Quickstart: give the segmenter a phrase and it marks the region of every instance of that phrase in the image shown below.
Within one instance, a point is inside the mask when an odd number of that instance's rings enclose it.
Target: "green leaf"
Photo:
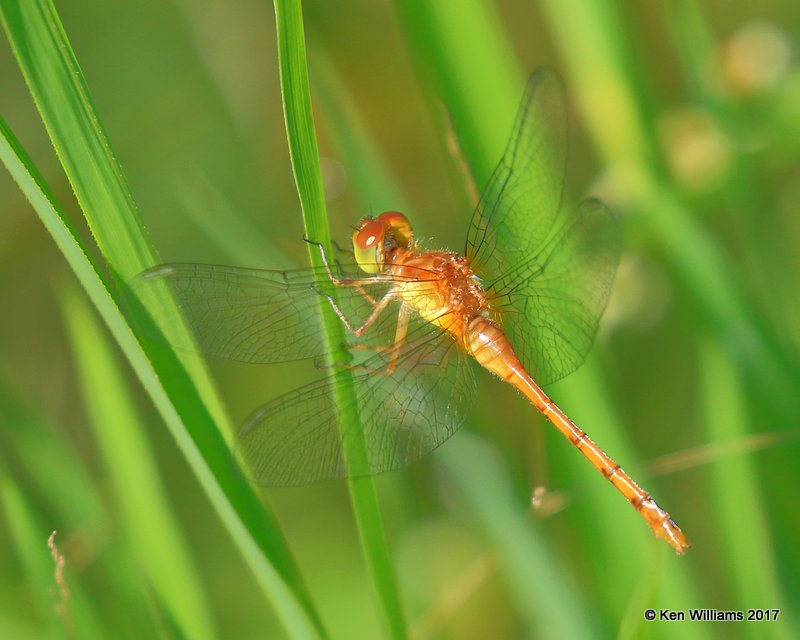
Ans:
[[[153,461],[154,456],[144,436],[146,430],[140,420],[107,340],[94,316],[74,288],[70,287],[62,295],[62,307],[77,363],[84,401],[90,415],[95,436],[105,460],[115,496],[114,502],[121,512],[124,529],[138,561],[158,597],[184,637],[209,640],[215,636],[204,595],[200,589],[198,576],[186,551],[188,544],[176,523]]]
[[[98,487],[80,454],[59,429],[36,409],[22,405],[5,385],[0,385],[0,422],[5,428],[1,431],[3,458],[16,482],[25,489],[30,503],[46,513],[51,527],[57,529],[61,540],[81,539],[84,555],[99,556],[96,569],[104,574],[103,596],[110,604],[107,610],[93,598],[91,607],[109,628],[117,628],[124,622],[128,638],[150,636],[157,633],[159,627],[149,588],[142,584],[140,568],[134,565],[128,545],[116,545],[114,524],[116,520],[103,503],[102,489]],[[98,633],[98,637],[106,637],[107,633]],[[111,553],[103,552],[113,548]]]
[[[795,599],[782,591],[778,577],[779,571],[771,552],[774,547],[773,538],[763,507],[764,502],[757,474],[751,459],[737,456],[713,462],[710,471],[715,498],[713,502],[715,516],[720,522],[720,529],[729,533],[719,542],[727,559],[724,570],[741,603],[766,603],[760,606],[780,609],[783,619],[774,624],[770,635],[776,638],[797,637],[800,630],[790,604]],[[716,443],[734,440],[748,435],[747,408],[744,399],[747,393],[738,373],[718,345],[707,339],[701,342],[702,388],[707,442]],[[764,633],[755,626],[752,630],[747,627],[749,637],[758,638]]]
[[[180,388],[182,369],[176,365],[156,371],[132,333],[125,318],[65,217],[34,167],[4,122],[0,119],[0,157],[34,208],[86,291],[162,416],[228,530],[291,637],[302,638],[318,638],[314,621],[304,605],[303,592],[295,585],[293,589],[284,576],[291,571],[291,557],[283,549],[282,542],[273,523],[267,519],[255,495],[239,474],[232,474],[224,439],[211,437],[217,430],[209,431],[200,449],[190,435],[187,423],[212,423],[195,393],[185,384]],[[179,405],[172,400],[177,397],[185,400]],[[188,406],[186,400],[195,404],[194,408]]]
[[[315,637],[321,628],[279,527],[241,474],[232,473],[226,439],[232,432],[211,380],[199,359],[155,345],[139,346],[119,308],[117,297],[87,258],[74,233],[4,124],[2,158],[67,258],[151,397],[261,586],[292,636]],[[55,148],[116,285],[122,285],[134,275],[156,262],[125,180],[95,108],[87,86],[52,3],[47,0],[24,2],[1,0],[0,6],[4,28]],[[141,317],[143,311],[134,300],[128,300],[130,310]],[[168,330],[185,334],[187,328],[177,325]]]
[[[26,576],[28,589],[39,615],[47,619],[48,638],[66,638],[77,637],[91,639],[108,638],[107,633],[102,630],[78,580],[79,572],[74,572],[69,558],[65,558],[59,546],[62,540],[53,530],[48,527],[45,520],[19,486],[0,467],[0,507],[4,513],[11,540]],[[62,558],[63,565],[59,570],[55,556]]]
[[[466,502],[468,511],[474,514],[499,557],[519,615],[527,622],[527,637],[560,638],[593,638],[595,634],[576,587],[566,576],[559,562],[543,540],[544,536],[537,529],[536,520],[530,518],[525,508],[516,499],[511,481],[496,451],[476,437],[461,435],[441,451],[440,457],[448,473]]]

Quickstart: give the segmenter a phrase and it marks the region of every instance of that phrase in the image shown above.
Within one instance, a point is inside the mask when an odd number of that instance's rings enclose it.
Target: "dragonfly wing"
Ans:
[[[489,293],[521,361],[540,384],[549,384],[569,374],[582,364],[592,344],[600,315],[605,307],[619,256],[619,237],[610,212],[599,200],[586,200],[571,212],[563,207],[563,185],[565,172],[567,119],[563,87],[557,75],[550,70],[541,69],[532,75],[519,108],[509,144],[482,197],[473,216],[465,252]]]
[[[551,70],[543,68],[536,71],[529,80],[517,113],[511,136],[503,156],[484,190],[471,222],[465,252],[477,273],[489,277],[500,275],[521,256],[528,255],[542,245],[551,233],[561,208],[566,161],[566,141],[567,123],[564,93],[560,78]]]
[[[590,199],[580,203],[568,220],[538,252],[487,285],[501,316],[503,325],[521,361],[540,384],[550,384],[570,374],[583,363],[595,337],[599,319],[606,305],[618,261],[620,240],[617,226],[609,209],[600,200]]]
[[[305,269],[294,271],[272,271],[215,265],[175,263],[156,266],[140,274],[131,283],[132,290],[163,328],[185,320],[192,329],[196,344],[185,338],[169,339],[177,347],[192,350],[200,349],[204,354],[249,363],[273,363],[322,356],[326,351],[319,311],[320,291],[331,291],[332,287],[327,271],[323,269]],[[370,305],[362,293],[351,287],[336,287],[337,302],[345,314],[355,322],[359,322],[369,315]],[[388,284],[377,281],[363,289],[377,299],[389,288]],[[175,305],[163,303],[168,296],[175,300]]]
[[[354,475],[372,475],[404,467],[418,460],[448,439],[462,424],[475,396],[474,366],[452,339],[435,326],[418,319],[413,322],[393,374],[380,373],[389,365],[390,353],[379,352],[361,365],[369,371],[351,371],[354,393],[343,412],[350,416],[355,409],[362,424],[344,424],[340,431],[339,419],[346,382],[337,374],[280,397],[255,411],[245,423],[238,443],[237,457],[254,482],[266,486],[289,486]],[[363,437],[363,459],[345,461],[342,442]]]

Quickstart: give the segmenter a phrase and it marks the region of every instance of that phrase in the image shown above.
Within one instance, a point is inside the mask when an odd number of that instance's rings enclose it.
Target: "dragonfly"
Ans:
[[[162,323],[185,321],[194,333],[192,343],[175,345],[218,357],[250,363],[273,363],[324,357],[330,375],[265,403],[247,418],[238,436],[237,457],[254,483],[266,486],[289,486],[357,475],[373,475],[409,466],[444,443],[463,425],[476,395],[475,369],[484,368],[522,393],[627,500],[656,534],[681,554],[689,547],[688,539],[666,511],[550,399],[541,388],[570,374],[585,361],[609,296],[620,253],[620,239],[612,212],[598,199],[586,199],[573,208],[564,205],[567,115],[563,85],[556,72],[541,68],[530,77],[505,150],[474,211],[463,253],[424,249],[415,238],[408,217],[393,210],[362,219],[352,236],[353,266],[331,259],[319,243],[322,267],[282,271],[187,263],[162,264],[141,273],[132,286],[147,308],[172,309],[158,317]],[[320,310],[329,304],[348,338],[338,358],[330,354]],[[174,305],[152,304],[168,294]]]

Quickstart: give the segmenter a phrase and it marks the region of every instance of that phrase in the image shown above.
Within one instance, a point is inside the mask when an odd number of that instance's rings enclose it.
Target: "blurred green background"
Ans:
[[[375,479],[405,626],[412,638],[631,637],[799,637],[800,495],[797,474],[800,361],[800,64],[800,5],[795,2],[676,2],[457,0],[307,0],[303,6],[311,90],[332,236],[344,244],[360,216],[390,208],[405,211],[429,246],[461,250],[474,201],[464,177],[467,165],[480,186],[500,156],[527,73],[544,63],[557,69],[569,87],[572,109],[568,185],[573,195],[598,194],[618,213],[625,232],[625,252],[594,350],[582,370],[547,391],[670,512],[694,545],[684,558],[657,542],[632,509],[521,397],[487,375],[481,376],[479,404],[463,431],[418,466]],[[286,626],[285,605],[265,594],[150,400],[16,183],[0,173],[0,200],[0,638],[267,638],[302,637]],[[273,268],[303,267],[307,254],[282,113],[273,6],[264,0],[74,1],[55,4],[147,231],[161,259]],[[379,638],[388,633],[362,550],[345,483],[263,492],[292,553],[269,558],[279,567],[294,561],[305,587],[293,591],[321,634],[334,638]],[[95,258],[101,259],[9,46],[0,47],[0,112],[30,154]],[[233,423],[239,423],[254,407],[316,375],[310,363],[270,367],[211,362],[210,368]],[[776,622],[645,622],[646,609],[781,609]]]

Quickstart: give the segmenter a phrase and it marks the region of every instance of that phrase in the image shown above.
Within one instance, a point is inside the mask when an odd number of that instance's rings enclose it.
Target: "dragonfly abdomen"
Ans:
[[[477,360],[479,364],[507,382],[524,370],[522,365],[516,355],[510,341],[503,330],[492,320],[481,315],[473,318],[470,322],[466,323],[466,329],[462,338],[468,353]]]
[[[519,390],[602,474],[629,502],[646,521],[656,535],[670,543],[678,553],[683,553],[689,546],[686,537],[667,512],[660,508],[653,498],[646,492],[545,394],[523,366],[514,352],[509,339],[498,325],[488,318],[476,317],[468,324],[464,339],[465,346],[481,365]]]

